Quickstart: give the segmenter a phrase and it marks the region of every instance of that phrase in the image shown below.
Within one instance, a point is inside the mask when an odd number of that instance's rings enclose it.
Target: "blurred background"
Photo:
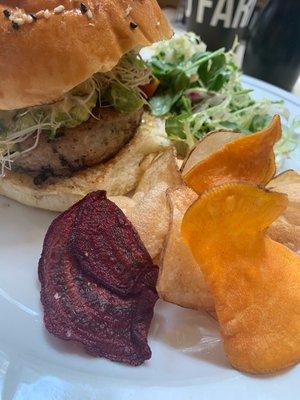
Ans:
[[[231,48],[237,35],[239,42],[237,50],[238,61],[244,73],[270,83],[300,96],[300,0],[158,0],[159,3],[164,10],[170,21],[176,31],[192,31],[199,35],[207,45],[208,50],[215,50],[221,47]]]

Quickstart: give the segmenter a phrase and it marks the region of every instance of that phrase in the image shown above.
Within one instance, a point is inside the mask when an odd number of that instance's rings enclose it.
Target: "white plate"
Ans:
[[[43,314],[39,299],[39,285],[37,277],[37,265],[45,232],[55,214],[26,207],[0,197],[0,386],[1,400],[79,400],[162,399],[166,400],[187,399],[294,399],[299,398],[300,386],[300,365],[275,376],[255,377],[237,372],[230,367],[223,353],[217,323],[205,314],[181,308],[161,301],[157,304],[150,334],[150,343],[153,355],[150,361],[139,367],[130,367],[88,356],[75,346],[50,336],[45,330],[42,322]],[[259,97],[284,98],[292,115],[300,114],[300,101],[282,90],[245,76],[244,83],[255,88],[255,95]],[[296,167],[295,159],[286,164],[290,167]]]

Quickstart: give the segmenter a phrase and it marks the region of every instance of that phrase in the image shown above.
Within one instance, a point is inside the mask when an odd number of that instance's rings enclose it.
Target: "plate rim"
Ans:
[[[243,73],[241,79],[244,84],[247,84],[263,91],[267,91],[267,92],[279,97],[286,101],[294,104],[295,106],[300,108],[300,97],[296,96],[296,95],[285,90],[274,85],[254,77],[244,74]]]

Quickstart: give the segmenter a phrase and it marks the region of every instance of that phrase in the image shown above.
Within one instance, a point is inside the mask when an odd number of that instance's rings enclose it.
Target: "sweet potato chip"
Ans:
[[[182,187],[169,191],[167,195],[171,209],[171,220],[166,242],[162,254],[160,262],[160,272],[157,287],[160,297],[169,302],[175,303],[180,306],[200,310],[204,309],[208,311],[214,309],[214,302],[212,297],[204,280],[203,274],[192,254],[188,246],[184,244],[180,231],[180,227],[183,216],[190,205],[197,199],[197,195],[190,189],[183,185]],[[295,251],[300,250],[300,177],[295,171],[287,171],[270,181],[268,188],[287,194],[289,199],[288,207],[279,218],[276,219],[269,228],[268,233],[273,239],[285,245]]]
[[[194,167],[195,165],[204,160],[212,154],[221,149],[225,144],[244,136],[240,133],[229,131],[223,131],[214,131],[209,133],[197,142],[195,146],[191,150],[186,158],[183,163],[181,169],[182,174],[184,175]]]
[[[198,197],[195,192],[183,185],[182,187],[168,191],[167,196],[170,204],[171,212],[171,218],[169,230],[167,238],[161,258],[159,276],[157,285],[157,289],[160,297],[165,300],[183,307],[197,309],[214,310],[214,302],[206,284],[201,269],[195,260],[189,248],[184,242],[180,230],[182,219],[184,214],[188,208]]]
[[[289,200],[287,209],[284,212],[269,228],[268,233],[271,238],[279,242],[284,244],[291,249],[295,251],[300,251],[300,175],[296,172],[291,170],[283,173],[271,180],[267,187],[267,188],[287,194]]]
[[[153,259],[159,255],[162,249],[164,241],[168,231],[170,215],[170,210],[166,196],[166,191],[170,188],[174,188],[182,184],[182,179],[176,163],[176,159],[173,148],[169,148],[154,159],[151,164],[145,172],[140,181],[136,191],[131,200],[136,204],[133,207],[131,203],[122,208],[120,207],[137,230],[144,244]]]
[[[183,218],[182,231],[185,240],[202,269],[206,281],[213,295],[224,342],[225,351],[232,365],[238,369],[253,373],[269,373],[292,365],[300,361],[300,257],[281,244],[270,239],[265,232],[268,227],[285,209],[288,201],[286,195],[278,193],[265,191],[246,183],[231,183],[214,188],[204,193],[189,209]]]
[[[218,150],[204,158],[211,148],[218,144],[211,145],[214,139],[219,143],[220,137],[220,132],[213,133],[202,140],[198,145],[198,150],[195,150],[191,153],[192,161],[187,160],[184,170],[188,170],[183,176],[185,183],[197,193],[201,193],[208,188],[225,183],[235,181],[241,181],[256,184],[264,184],[268,183],[275,173],[275,162],[273,148],[274,144],[279,140],[281,133],[280,116],[275,116],[269,126],[263,130],[257,133],[239,138],[226,143]],[[196,155],[200,156],[199,161],[195,166]],[[230,136],[227,131],[227,140]],[[189,171],[190,165],[194,165]]]

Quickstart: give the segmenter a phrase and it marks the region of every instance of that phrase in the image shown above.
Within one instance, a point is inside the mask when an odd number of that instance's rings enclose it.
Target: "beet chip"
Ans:
[[[44,241],[43,250],[39,264],[39,277],[41,284],[41,300],[44,307],[44,320],[47,330],[54,335],[66,340],[72,340],[82,343],[87,351],[94,355],[133,365],[139,365],[152,356],[147,341],[147,335],[153,315],[153,309],[158,297],[155,289],[158,272],[134,228],[119,208],[106,198],[105,192],[99,191],[90,194],[54,220],[47,233]]]

